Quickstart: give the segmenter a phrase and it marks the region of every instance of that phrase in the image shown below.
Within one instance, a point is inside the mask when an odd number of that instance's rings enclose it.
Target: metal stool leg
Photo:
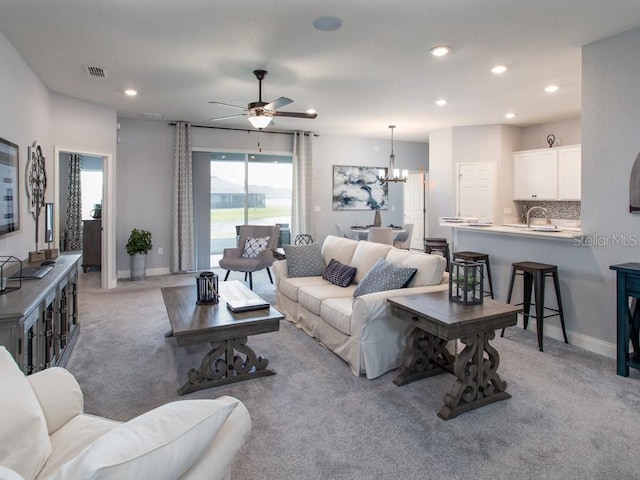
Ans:
[[[564,342],[568,344],[568,341],[565,326],[563,311],[561,296],[560,291],[559,280],[557,271],[552,273],[556,295],[559,313],[564,340]]]
[[[535,296],[536,318],[536,323],[538,343],[540,352],[543,352],[543,334],[544,312],[545,282],[545,276],[543,272],[538,271],[535,275],[534,284]]]
[[[511,273],[508,290],[508,295],[506,303],[510,303],[511,301],[513,290],[516,273],[516,268],[512,265],[511,269]],[[501,332],[501,337],[504,337],[505,328],[503,328]]]
[[[494,294],[493,289],[491,272],[489,259],[487,258],[485,262],[487,275],[488,279],[490,295],[491,298],[494,299]]]

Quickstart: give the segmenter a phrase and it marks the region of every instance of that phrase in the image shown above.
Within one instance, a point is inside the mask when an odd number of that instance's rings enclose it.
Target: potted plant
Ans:
[[[146,278],[146,255],[152,248],[152,235],[148,230],[138,229],[133,229],[126,245],[126,250],[130,257],[130,274],[131,280],[142,280]]]

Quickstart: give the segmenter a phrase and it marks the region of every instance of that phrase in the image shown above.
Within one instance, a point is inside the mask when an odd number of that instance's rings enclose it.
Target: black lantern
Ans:
[[[484,295],[483,280],[484,276],[483,269],[483,263],[460,260],[454,260],[450,262],[449,279],[449,300],[466,305],[478,304],[482,304]]]
[[[217,304],[219,301],[218,276],[212,272],[207,271],[205,272],[201,272],[199,276],[196,276],[197,290],[197,304]]]

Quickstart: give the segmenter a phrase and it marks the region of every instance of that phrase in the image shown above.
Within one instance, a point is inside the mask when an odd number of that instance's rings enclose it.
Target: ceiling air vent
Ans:
[[[93,66],[86,66],[85,64],[85,71],[88,77],[93,78],[101,78],[105,79],[108,78],[107,72],[105,68],[101,67]]]

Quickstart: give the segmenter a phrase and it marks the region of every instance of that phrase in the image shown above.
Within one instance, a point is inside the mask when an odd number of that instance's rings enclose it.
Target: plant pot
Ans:
[[[143,280],[146,278],[146,254],[136,254],[131,256],[130,257],[130,277],[132,281]]]

